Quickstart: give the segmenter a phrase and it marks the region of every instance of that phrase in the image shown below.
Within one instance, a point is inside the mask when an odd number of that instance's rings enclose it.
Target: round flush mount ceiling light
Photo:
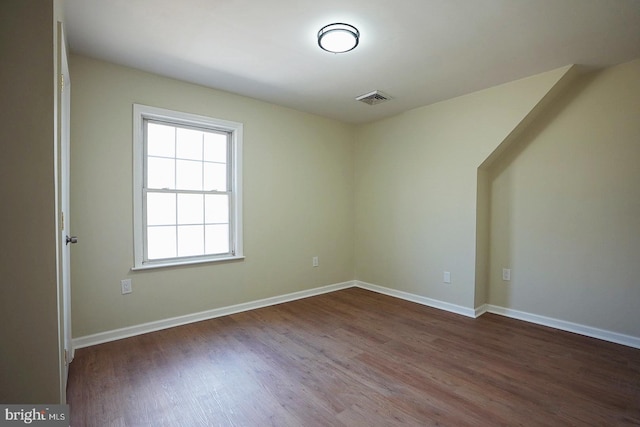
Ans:
[[[351,25],[343,23],[333,23],[321,28],[318,34],[318,44],[323,50],[334,53],[343,53],[353,50],[358,45],[360,34],[357,28]]]

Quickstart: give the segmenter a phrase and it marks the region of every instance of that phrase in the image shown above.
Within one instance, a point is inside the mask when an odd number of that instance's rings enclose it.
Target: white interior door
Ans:
[[[61,327],[61,332],[64,349],[64,368],[62,373],[62,392],[65,393],[68,374],[68,366],[73,358],[71,327],[71,293],[70,270],[70,248],[77,240],[70,232],[71,219],[69,213],[70,199],[69,195],[70,161],[70,92],[71,88],[65,38],[62,24],[58,23],[59,76],[60,80],[59,94],[60,98],[59,119],[60,142],[59,169],[59,199],[61,214],[60,224],[61,260],[60,259],[62,283],[60,307]]]

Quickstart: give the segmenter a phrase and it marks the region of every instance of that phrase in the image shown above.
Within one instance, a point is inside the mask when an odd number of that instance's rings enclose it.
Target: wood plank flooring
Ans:
[[[489,314],[474,320],[357,288],[352,288],[332,293],[77,350],[70,372],[68,391],[72,426],[394,426],[541,426],[592,425],[607,426],[640,425],[640,350]]]

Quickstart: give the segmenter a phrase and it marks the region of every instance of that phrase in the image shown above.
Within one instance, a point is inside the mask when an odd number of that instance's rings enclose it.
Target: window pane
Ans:
[[[213,195],[209,194],[205,196],[205,223],[209,224],[216,223],[226,224],[229,220],[229,195]]]
[[[202,261],[215,261],[226,258],[232,253],[242,256],[242,195],[241,180],[235,181],[242,169],[243,124],[154,107],[133,104],[133,122],[138,128],[133,131],[134,183],[134,214],[134,268],[146,268]]]
[[[205,133],[204,138],[204,160],[207,161],[225,163],[227,162],[227,134],[209,133]]]
[[[149,192],[147,195],[147,225],[176,225],[176,194],[155,193]]]
[[[182,160],[177,160],[177,177],[176,188],[183,190],[202,190],[202,162]]]
[[[148,166],[147,177],[147,188],[164,189],[175,189],[175,160],[162,158],[150,157],[149,156],[147,166]]]
[[[178,256],[195,256],[204,254],[204,225],[199,225],[195,226],[178,226]]]
[[[151,156],[170,157],[175,157],[175,127],[163,125],[155,123],[147,122],[147,155]]]
[[[202,160],[203,150],[203,132],[201,131],[191,129],[177,128],[177,158],[198,160]]]
[[[220,191],[227,191],[227,174],[226,165],[217,163],[204,163],[204,190],[207,191],[215,190]]]
[[[160,227],[147,227],[147,245],[148,259],[154,259],[171,258],[176,257],[176,226],[164,226]]]
[[[214,254],[229,253],[229,229],[228,225],[205,225],[205,249],[207,254]]]
[[[178,194],[178,224],[184,225],[189,224],[203,224],[204,214],[203,195],[199,194]]]

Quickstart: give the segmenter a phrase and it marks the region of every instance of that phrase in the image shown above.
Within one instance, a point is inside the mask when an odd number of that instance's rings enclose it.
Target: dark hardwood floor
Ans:
[[[70,372],[68,391],[72,426],[390,426],[400,425],[493,426],[640,425],[640,350],[489,314],[474,320],[357,288],[341,291],[77,350]]]

